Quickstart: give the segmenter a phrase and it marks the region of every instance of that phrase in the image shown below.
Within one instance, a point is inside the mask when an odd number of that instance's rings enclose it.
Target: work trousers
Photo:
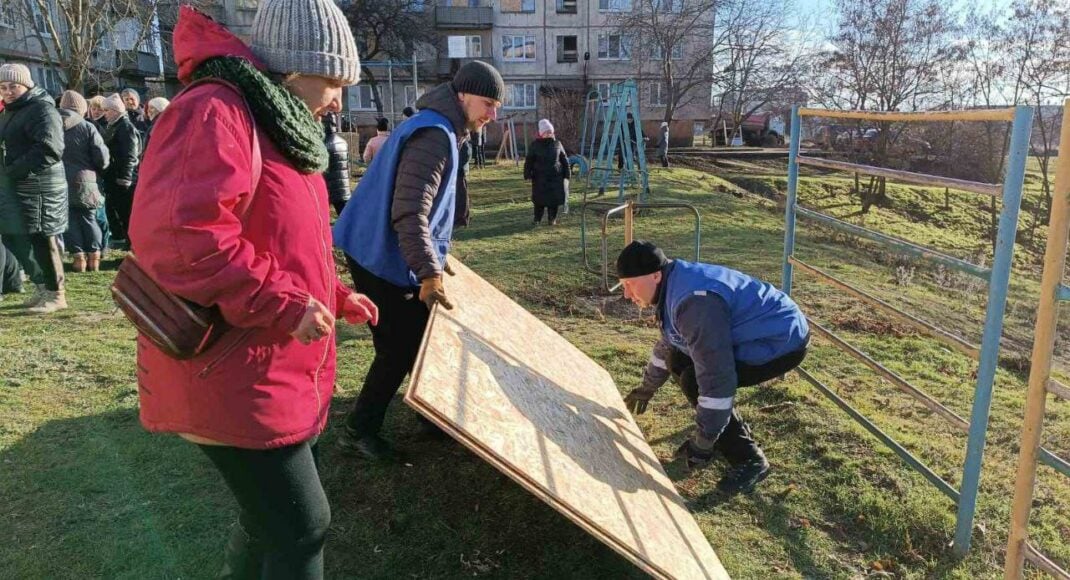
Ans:
[[[716,449],[721,452],[730,464],[735,465],[747,462],[764,456],[759,446],[753,438],[750,428],[742,418],[737,408],[733,407],[729,422],[715,444]],[[783,375],[798,366],[806,356],[807,345],[797,350],[760,365],[750,365],[740,362],[736,363],[737,381],[737,388],[753,386]],[[693,360],[682,351],[674,350],[669,362],[669,371],[693,407],[698,405],[699,389]]]
[[[418,289],[398,287],[380,278],[362,267],[347,256],[347,261],[356,289],[370,298],[378,306],[379,318],[377,326],[370,326],[375,354],[362,388],[346,421],[351,433],[359,438],[380,433],[389,404],[414,365],[429,318],[430,311],[424,303],[419,300]]]
[[[318,580],[323,578],[323,548],[330,521],[330,507],[319,477],[317,445],[313,442],[305,442],[292,446],[266,450],[254,450],[223,446],[199,445],[222,475],[240,507],[238,524],[232,530],[226,549],[224,567],[219,577],[231,579],[298,580]]]

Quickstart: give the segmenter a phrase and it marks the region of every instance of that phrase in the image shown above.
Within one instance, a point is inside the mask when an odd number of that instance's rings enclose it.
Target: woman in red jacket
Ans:
[[[369,300],[346,287],[335,275],[326,187],[321,174],[328,164],[320,116],[340,109],[341,87],[358,82],[360,68],[354,41],[344,16],[331,0],[265,0],[257,10],[249,46],[205,15],[183,6],[173,37],[180,79],[185,83],[209,78],[178,96],[158,119],[141,168],[130,225],[130,240],[142,266],[165,288],[199,304],[216,305],[233,328],[205,353],[190,360],[172,360],[143,337],[138,340],[138,375],[141,423],[150,431],[176,433],[199,446],[219,470],[240,505],[239,521],[228,542],[223,577],[322,578],[322,549],[331,514],[316,468],[316,440],[326,425],[335,376],[334,321],[339,316],[354,324],[377,321],[377,310]]]

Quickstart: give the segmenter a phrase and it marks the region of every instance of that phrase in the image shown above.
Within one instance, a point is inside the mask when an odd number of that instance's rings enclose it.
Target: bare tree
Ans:
[[[713,27],[717,8],[723,0],[637,0],[633,10],[617,13],[612,20],[622,33],[631,39],[632,46],[636,53],[640,76],[660,83],[661,100],[665,106],[663,121],[671,121],[676,111],[690,104],[698,97],[706,97],[708,88],[712,80],[712,66],[714,55],[722,41],[713,35]]]
[[[82,91],[87,80],[94,78],[98,85],[104,77],[113,76],[121,64],[112,49],[118,39],[135,50],[153,35],[158,7],[162,4],[160,0],[5,0],[12,3],[13,14],[17,20],[24,23],[27,36],[24,40],[37,46],[45,62],[59,70],[67,88]]]
[[[716,119],[726,115],[731,122],[732,135],[746,119],[770,103],[782,100],[786,93],[795,93],[799,85],[798,80],[812,56],[805,40],[789,21],[794,11],[792,0],[737,0],[731,3],[722,3],[718,15],[718,28],[724,39],[723,50],[718,51],[714,59],[714,67],[718,72],[716,81],[721,90]]]
[[[435,37],[433,19],[424,0],[343,0],[339,4],[346,16],[357,43],[359,56],[362,63],[368,63],[378,58],[409,59],[420,45]],[[378,113],[383,114],[384,102],[378,80],[372,68],[362,65],[362,82],[371,85]]]

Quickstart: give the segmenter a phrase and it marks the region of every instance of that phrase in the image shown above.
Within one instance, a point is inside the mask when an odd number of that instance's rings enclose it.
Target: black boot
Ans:
[[[216,577],[223,580],[255,580],[260,578],[264,554],[264,549],[261,543],[247,534],[239,522],[233,526],[225,551],[223,568],[219,572]]]
[[[717,483],[717,488],[723,495],[730,496],[739,493],[749,493],[754,490],[755,486],[767,477],[771,469],[770,465],[763,455],[743,463],[732,465],[727,472]]]
[[[339,448],[344,454],[369,461],[378,462],[391,462],[397,458],[397,454],[393,446],[377,434],[359,435],[346,425],[337,442]]]

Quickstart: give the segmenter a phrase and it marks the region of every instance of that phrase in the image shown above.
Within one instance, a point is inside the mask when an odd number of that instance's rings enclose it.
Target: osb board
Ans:
[[[610,375],[570,343],[458,261],[450,259],[457,276],[445,276],[445,287],[455,306],[454,310],[435,309],[404,401],[491,464],[655,578],[692,579],[729,578],[626,408]]]

